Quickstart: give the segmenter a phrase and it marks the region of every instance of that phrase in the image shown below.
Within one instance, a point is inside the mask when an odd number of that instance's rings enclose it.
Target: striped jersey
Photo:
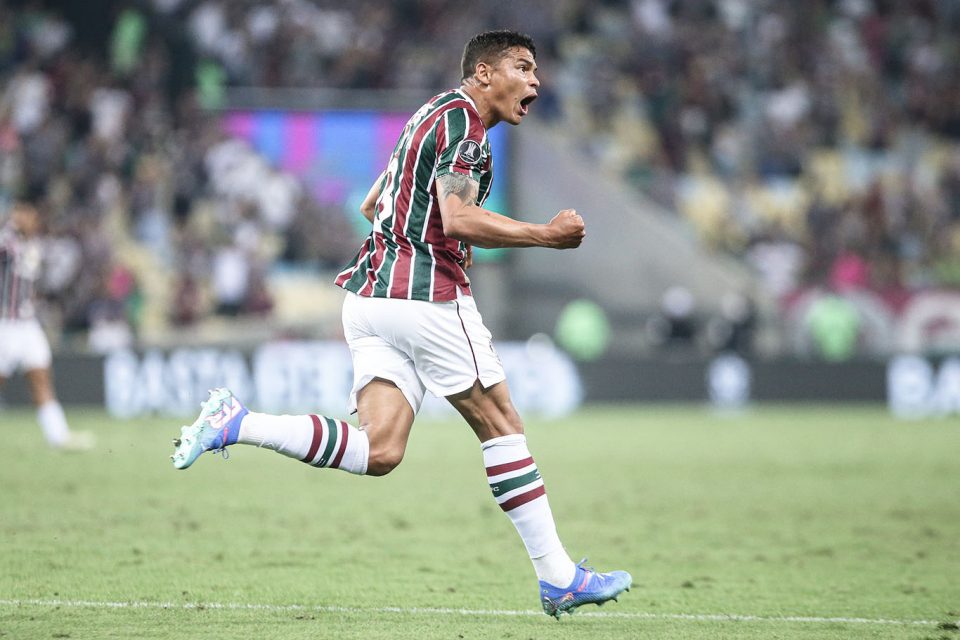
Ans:
[[[439,177],[456,172],[479,182],[477,204],[482,205],[490,191],[492,179],[492,157],[485,127],[472,99],[462,90],[450,90],[434,97],[419,109],[406,124],[393,152],[381,183],[372,230],[354,259],[336,278],[336,285],[363,296],[435,301],[456,300],[458,288],[464,295],[471,293],[468,279],[462,266],[466,253],[464,244],[444,234],[438,201],[436,181]]]
[[[34,292],[35,284],[40,274],[42,259],[42,252],[38,241],[21,238],[9,225],[0,229],[0,320],[14,320],[31,319],[35,317],[34,302]]]

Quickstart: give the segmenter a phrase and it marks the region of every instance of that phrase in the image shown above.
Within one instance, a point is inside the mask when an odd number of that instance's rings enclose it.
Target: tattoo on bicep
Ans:
[[[477,181],[458,173],[449,173],[437,179],[441,197],[449,195],[453,195],[457,197],[466,204],[475,204],[479,186]]]

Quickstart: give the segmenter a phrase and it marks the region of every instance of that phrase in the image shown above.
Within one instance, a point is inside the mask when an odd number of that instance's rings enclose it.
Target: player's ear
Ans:
[[[480,61],[476,64],[474,76],[482,86],[486,86],[490,84],[490,76],[492,69],[490,65],[484,61]]]

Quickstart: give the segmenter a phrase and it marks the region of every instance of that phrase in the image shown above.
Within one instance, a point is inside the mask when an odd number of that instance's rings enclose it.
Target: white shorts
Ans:
[[[46,336],[37,320],[0,320],[0,377],[8,378],[19,369],[26,371],[49,368],[51,363],[51,350]]]
[[[374,378],[386,379],[397,385],[417,414],[426,389],[440,398],[470,389],[478,379],[485,389],[504,380],[505,374],[498,355],[493,347],[491,333],[484,325],[472,296],[460,295],[456,301],[434,302],[366,297],[348,292],[343,304],[342,317],[344,333],[352,355],[354,371],[354,381],[349,400],[349,411],[356,412],[356,394]]]

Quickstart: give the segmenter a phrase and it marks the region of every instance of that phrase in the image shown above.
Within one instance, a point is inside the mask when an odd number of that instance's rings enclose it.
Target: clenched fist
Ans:
[[[585,236],[585,227],[583,219],[574,209],[564,209],[557,213],[547,225],[551,233],[552,240],[550,247],[560,249],[576,248],[581,244]]]

